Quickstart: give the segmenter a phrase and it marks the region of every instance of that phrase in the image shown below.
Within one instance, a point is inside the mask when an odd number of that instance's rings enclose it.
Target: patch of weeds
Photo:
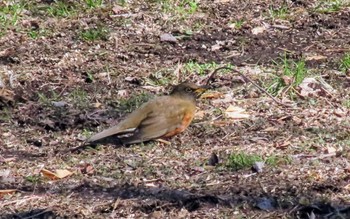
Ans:
[[[7,108],[6,107],[2,108],[0,106],[0,123],[3,122],[9,122],[12,118],[11,110],[10,110]]]
[[[179,13],[183,15],[192,14],[196,12],[198,8],[198,2],[197,4],[196,0],[184,0],[180,1],[179,5],[176,9]]]
[[[350,70],[350,53],[346,53],[348,54],[345,54],[341,61],[340,66],[341,71],[346,72]]]
[[[263,161],[262,157],[258,155],[250,155],[243,153],[240,153],[236,154],[231,154],[228,159],[226,166],[235,170],[237,170],[245,168],[251,168],[255,162]]]
[[[272,155],[270,156],[265,159],[265,163],[271,166],[277,166],[283,164],[291,164],[292,162],[292,158],[289,156],[281,156],[283,157],[279,156]]]
[[[74,104],[75,105],[79,107],[85,108],[86,107],[89,105],[88,97],[88,93],[84,90],[80,88],[75,88],[69,95],[69,96],[72,100]]]
[[[55,3],[50,5],[51,6],[47,8],[47,11],[50,16],[57,17],[67,17],[72,15],[75,14],[76,10],[76,6],[73,4],[66,1],[55,1]]]
[[[52,105],[52,101],[57,101],[59,97],[59,94],[54,91],[51,91],[51,94],[46,94],[39,92],[37,93],[39,101],[40,102],[45,105],[50,106]]]
[[[344,106],[349,109],[350,109],[350,100],[348,99],[349,100],[344,100],[342,104],[344,105],[342,106]]]
[[[109,31],[106,28],[102,27],[98,27],[96,28],[92,28],[85,30],[84,30],[80,32],[80,36],[83,40],[88,41],[105,40],[109,39],[108,38]]]
[[[173,80],[175,76],[173,75],[173,71],[170,69],[162,69],[158,71],[151,74],[149,77],[145,79],[147,83],[156,86],[164,86],[170,84]]]
[[[166,0],[154,0],[153,3],[160,4],[161,6],[161,10],[165,13],[169,13],[178,14],[179,16],[184,18],[189,16],[190,15],[195,13],[198,9],[198,4],[196,0],[182,0],[178,1]]]
[[[146,93],[140,93],[142,94],[132,96],[128,99],[123,99],[119,101],[118,108],[119,110],[127,112],[131,112],[150,99],[151,95],[150,95]]]
[[[103,0],[85,0],[85,4],[86,4],[88,8],[98,8],[102,6],[103,2]]]
[[[246,168],[251,168],[254,164],[256,162],[262,162],[262,161],[271,166],[276,166],[280,164],[290,164],[291,162],[291,158],[289,157],[281,157],[273,155],[274,156],[269,156],[264,159],[262,156],[258,155],[251,155],[243,153],[240,153],[236,154],[231,154],[228,159],[226,165],[229,168],[231,168],[235,170],[238,170]]]
[[[15,4],[5,4],[0,2],[0,30],[2,29],[6,30],[8,26],[16,26],[20,17],[21,17],[22,12],[24,9],[26,5],[25,1],[20,1],[19,3]]]
[[[350,5],[350,3],[346,3],[346,1],[340,0],[325,0],[323,1],[319,1],[317,6],[314,8],[316,12],[321,13],[332,13],[340,11],[342,8],[342,7]]]
[[[240,19],[240,20],[233,21],[229,23],[229,26],[233,28],[238,30],[241,29],[244,23],[244,19]]]
[[[41,182],[42,180],[40,176],[41,175],[33,175],[25,177],[26,180],[31,183],[36,184]]]
[[[307,72],[306,66],[304,60],[295,61],[291,60],[289,60],[285,57],[286,58],[281,59],[282,63],[282,75],[278,75],[273,81],[271,85],[266,90],[276,96],[283,92],[285,92],[289,91],[290,95],[295,93],[293,92],[298,85],[303,81],[306,76]],[[276,62],[275,63],[277,65],[281,65]]]
[[[209,63],[205,63],[201,64],[197,62],[190,61],[184,65],[184,70],[187,72],[191,73],[195,73],[199,75],[204,75],[208,73],[208,71],[214,70],[215,69],[219,67],[219,64],[215,63],[216,62]],[[229,72],[229,70],[224,70],[220,72]],[[226,66],[231,67],[233,66],[229,64]]]
[[[285,5],[282,6],[278,8],[276,8],[270,7],[268,11],[269,14],[272,19],[286,19],[288,15],[289,10],[287,6]]]
[[[47,35],[47,31],[44,29],[39,29],[35,30],[31,30],[27,32],[27,35],[31,38],[35,40],[36,39],[42,36],[46,36]]]

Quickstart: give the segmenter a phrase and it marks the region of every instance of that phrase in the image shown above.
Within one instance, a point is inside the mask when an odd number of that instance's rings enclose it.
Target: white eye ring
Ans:
[[[188,87],[184,89],[186,90],[184,91],[191,93],[192,91],[192,89]]]

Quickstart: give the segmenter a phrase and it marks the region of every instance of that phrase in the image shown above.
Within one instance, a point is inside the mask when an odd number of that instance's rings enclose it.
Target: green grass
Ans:
[[[3,122],[7,122],[11,121],[12,117],[12,113],[11,110],[6,107],[0,107],[0,123]]]
[[[348,6],[350,5],[350,3],[343,0],[325,0],[323,1],[319,1],[317,6],[314,8],[316,12],[321,13],[332,13],[340,11],[343,7]]]
[[[81,38],[86,41],[106,40],[108,39],[109,32],[107,28],[103,27],[99,27],[95,28],[91,28],[86,30],[84,30],[79,33]]]
[[[45,105],[50,106],[52,105],[52,101],[57,101],[59,97],[59,94],[52,90],[50,94],[45,94],[41,92],[39,92],[37,93],[38,97],[38,101]]]
[[[175,15],[179,15],[177,16],[185,18],[187,17],[192,14],[193,14],[197,11],[199,6],[197,1],[195,0],[182,0],[178,1],[166,0],[154,0],[150,2],[160,5],[160,6],[163,13],[169,13]]]
[[[36,184],[42,182],[42,177],[41,179],[40,175],[33,175],[25,177],[26,181],[28,181],[28,182]]]
[[[27,33],[27,34],[30,38],[35,40],[36,39],[42,36],[47,36],[48,32],[48,30],[44,29],[39,29],[35,30],[29,30]]]
[[[272,83],[268,86],[267,91],[271,93],[276,96],[283,92],[286,88],[290,87],[295,88],[303,81],[306,76],[307,72],[306,66],[304,60],[300,60],[296,61],[290,60],[285,57],[281,59],[280,58],[281,62],[280,63],[276,62],[275,63],[278,67],[278,69],[282,69],[282,75],[276,75]],[[293,89],[289,89],[289,94],[293,95],[294,94]],[[290,79],[289,85],[286,79]]]
[[[77,9],[75,5],[71,3],[64,1],[55,1],[55,3],[51,4],[50,7],[47,8],[47,11],[50,16],[57,17],[67,17],[73,15],[77,12]]]
[[[288,7],[284,5],[278,8],[276,8],[270,7],[268,11],[269,14],[272,19],[286,19],[288,17],[289,11]]]
[[[81,88],[77,88],[73,90],[68,96],[71,100],[72,102],[75,106],[83,108],[83,109],[89,106],[89,96],[87,92]]]
[[[350,53],[346,53],[342,59],[340,63],[340,67],[341,71],[346,72],[350,70]]]
[[[147,101],[151,98],[151,95],[147,93],[142,93],[140,94],[131,96],[130,98],[126,99],[121,99],[118,104],[117,109],[118,107],[118,110],[126,112],[131,112]]]
[[[234,153],[230,155],[226,163],[226,167],[236,170],[238,170],[246,168],[251,168],[254,164],[256,162],[265,162],[265,164],[272,166],[276,166],[280,164],[289,164],[291,163],[291,159],[289,157],[269,156],[265,158],[259,155],[257,155],[247,154],[242,152],[240,153]]]
[[[240,20],[233,21],[229,23],[229,26],[233,28],[238,30],[241,29],[245,21],[244,19],[240,19]]]
[[[26,5],[25,1],[21,1],[17,4],[5,4],[0,2],[0,36],[4,35],[5,34],[8,27],[12,27],[17,25],[19,20],[22,16],[22,12],[24,11]]]
[[[200,75],[204,75],[215,69],[219,67],[219,64],[218,64],[214,62],[210,63],[200,63],[192,61],[190,61],[185,64],[183,68],[188,74],[192,74],[194,73]],[[229,70],[223,70],[219,72],[229,72]],[[228,64],[227,67],[232,67],[232,65]]]
[[[98,8],[102,6],[104,1],[102,0],[85,0],[85,4],[86,4],[88,8]]]
[[[350,109],[350,100],[344,100],[342,104],[344,104],[342,105],[346,107],[346,108]]]

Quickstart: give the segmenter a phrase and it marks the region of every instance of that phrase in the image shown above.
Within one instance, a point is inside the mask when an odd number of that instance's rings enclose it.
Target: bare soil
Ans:
[[[37,8],[56,4],[51,1],[27,1],[33,5],[21,14],[17,24],[6,28],[0,38],[0,73],[2,84],[0,91],[0,190],[17,189],[14,193],[0,194],[0,218],[263,218],[325,218],[350,218],[349,178],[350,138],[350,111],[344,104],[350,97],[350,76],[340,72],[339,64],[342,57],[350,51],[350,7],[344,7],[334,12],[322,13],[314,9],[317,1],[208,1],[198,1],[196,13],[163,12],[162,4],[156,1],[131,1],[119,7],[106,2],[101,8],[81,11],[65,17],[49,16]],[[233,64],[259,83],[264,85],[280,61],[285,56],[292,60],[305,59],[309,74],[318,75],[336,91],[332,94],[314,98],[286,97],[295,107],[281,107],[255,88],[231,73],[219,73],[214,90],[222,94],[220,98],[198,100],[199,113],[187,131],[168,140],[170,144],[152,142],[124,147],[105,145],[74,151],[68,150],[82,144],[87,135],[115,124],[146,99],[169,92],[171,84],[186,80],[198,82],[206,78],[208,71],[202,75],[186,70],[184,66],[187,62]],[[255,173],[249,168],[234,170],[226,165],[232,153],[243,153],[276,158],[275,165],[266,165],[261,173]],[[224,117],[222,113],[230,105],[242,107],[252,116],[248,119],[233,121]],[[51,180],[40,173],[43,168],[50,170],[65,169],[75,174],[59,180]],[[81,33],[88,28],[107,29],[107,36],[90,41],[83,38]],[[272,18],[269,11],[284,6],[288,8],[287,18]],[[160,36],[165,32],[177,37],[177,42],[160,42]],[[212,152],[219,156],[219,164],[213,168],[207,164]],[[34,39],[29,36],[30,31],[46,31]],[[232,28],[231,22],[244,20],[241,28]],[[255,27],[269,27],[260,34],[252,33]],[[227,101],[223,98],[228,95],[233,96]]]

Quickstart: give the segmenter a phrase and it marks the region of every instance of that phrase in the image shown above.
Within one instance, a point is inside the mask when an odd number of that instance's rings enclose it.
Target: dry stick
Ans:
[[[246,80],[253,84],[256,87],[261,91],[267,95],[275,102],[280,105],[288,107],[290,107],[293,105],[289,105],[281,102],[274,97],[264,89],[261,87],[248,77],[239,71],[233,68],[228,67],[224,66],[216,69],[210,74],[206,83],[206,86],[208,86],[210,82],[214,77],[216,73],[220,70],[225,69],[232,71],[238,74]]]

